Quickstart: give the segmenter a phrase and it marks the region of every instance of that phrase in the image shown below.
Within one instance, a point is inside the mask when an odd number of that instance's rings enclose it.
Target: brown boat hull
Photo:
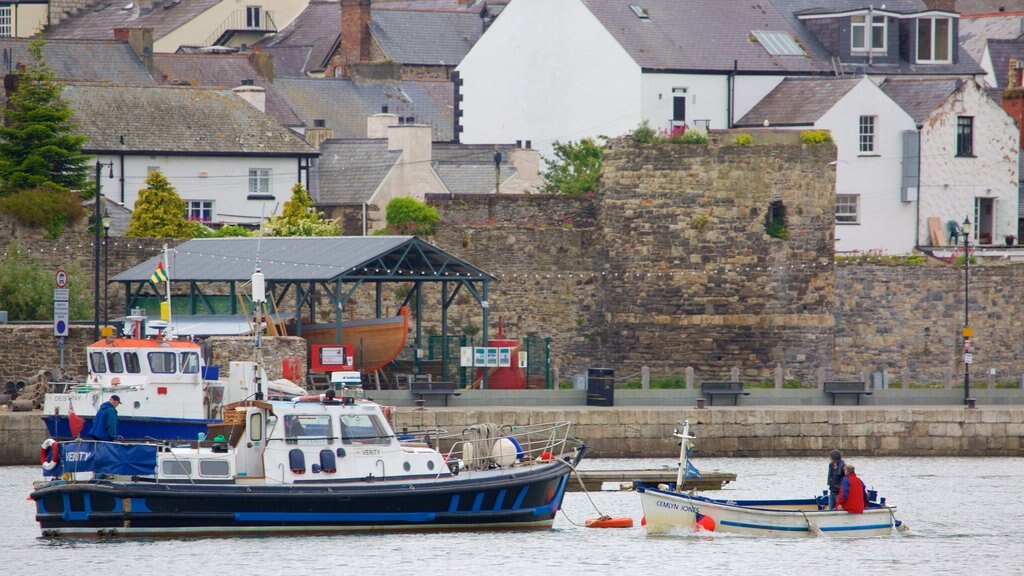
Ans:
[[[381,369],[399,355],[405,345],[408,333],[408,308],[403,306],[398,315],[374,319],[349,321],[342,321],[342,344],[352,345],[356,370],[366,373]],[[336,325],[330,324],[303,325],[301,336],[307,340],[309,344],[336,344]],[[296,335],[295,325],[289,325],[288,330],[289,335]]]

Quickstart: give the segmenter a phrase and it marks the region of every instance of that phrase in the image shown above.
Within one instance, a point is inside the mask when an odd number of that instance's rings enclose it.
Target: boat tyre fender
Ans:
[[[44,470],[49,471],[55,469],[60,459],[60,443],[50,437],[42,443],[40,453],[40,461]]]

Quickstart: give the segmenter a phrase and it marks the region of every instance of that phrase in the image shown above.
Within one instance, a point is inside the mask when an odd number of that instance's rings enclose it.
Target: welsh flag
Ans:
[[[155,271],[150,278],[150,282],[154,284],[158,284],[161,282],[166,282],[168,279],[166,274],[164,270],[162,262],[159,262]]]

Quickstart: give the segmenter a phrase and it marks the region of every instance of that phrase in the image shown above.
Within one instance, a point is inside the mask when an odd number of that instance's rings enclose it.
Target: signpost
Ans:
[[[53,293],[54,309],[54,335],[59,338],[60,360],[60,367],[63,372],[64,365],[64,338],[69,335],[69,303],[68,274],[62,269],[58,269],[55,274],[55,281],[57,288],[55,288]]]

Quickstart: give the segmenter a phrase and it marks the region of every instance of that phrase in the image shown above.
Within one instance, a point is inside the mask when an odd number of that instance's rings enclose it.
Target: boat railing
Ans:
[[[465,429],[461,435],[437,438],[441,446],[450,444],[450,448],[444,453],[450,467],[458,466],[469,470],[483,470],[522,465],[530,465],[550,462],[576,450],[581,443],[571,435],[571,424],[568,420],[559,422],[522,426],[487,424],[478,424]]]

